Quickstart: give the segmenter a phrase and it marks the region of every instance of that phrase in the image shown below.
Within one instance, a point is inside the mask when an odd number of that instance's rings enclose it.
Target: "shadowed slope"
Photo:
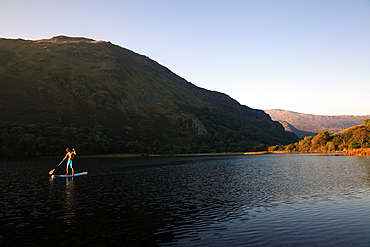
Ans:
[[[208,109],[212,112],[225,112],[233,119],[238,119],[248,126],[270,134],[270,138],[250,137],[254,144],[275,142],[284,143],[293,141],[297,138],[285,132],[279,123],[271,121],[270,117],[262,111],[243,106],[225,94],[214,92],[195,86],[149,58],[108,42],[96,41],[90,39],[60,36],[45,40],[32,41],[0,39],[0,85],[2,89],[0,93],[0,104],[1,120],[11,123],[33,124],[49,124],[63,126],[71,125],[92,126],[99,124],[112,130],[126,141],[135,140],[143,143],[155,140],[180,140],[190,142],[190,133],[199,135],[211,132],[211,122],[207,126],[201,119],[202,109]],[[179,125],[179,119],[190,121],[191,132]]]

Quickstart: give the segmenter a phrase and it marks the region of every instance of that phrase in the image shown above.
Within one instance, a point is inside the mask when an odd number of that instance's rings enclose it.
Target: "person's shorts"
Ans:
[[[69,168],[73,168],[73,164],[74,162],[73,161],[75,160],[68,160],[67,163],[67,170]]]

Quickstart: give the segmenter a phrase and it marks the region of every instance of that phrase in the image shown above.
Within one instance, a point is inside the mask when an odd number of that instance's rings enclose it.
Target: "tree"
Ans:
[[[296,145],[294,144],[290,144],[286,146],[285,147],[285,151],[292,152],[298,151],[296,149]]]
[[[355,132],[354,134],[356,139],[358,139],[362,149],[363,147],[364,149],[364,142],[367,141],[368,141],[369,135],[369,131],[367,129],[363,128],[358,128]]]
[[[312,139],[312,143],[310,152],[311,151],[314,152],[318,152],[323,151],[323,149],[326,145],[327,142],[331,140],[330,136],[328,132],[329,131],[325,131],[320,133]]]
[[[370,128],[370,119],[366,119],[365,121],[364,119],[364,125],[369,128]]]
[[[326,149],[325,147],[326,151],[331,152],[336,150],[336,148],[334,142],[330,141],[326,143]]]
[[[311,148],[311,145],[312,139],[315,137],[311,136],[306,136],[304,139],[299,141],[298,146],[298,151],[301,152],[309,152]]]
[[[127,147],[130,153],[140,153],[142,148],[142,146],[134,141],[129,142],[127,143]]]
[[[262,151],[267,151],[268,149],[266,145],[264,144],[260,144],[256,146],[255,145],[254,150],[255,152]]]

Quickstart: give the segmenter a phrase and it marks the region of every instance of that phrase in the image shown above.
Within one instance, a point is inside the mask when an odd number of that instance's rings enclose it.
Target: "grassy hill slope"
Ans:
[[[286,132],[279,123],[271,121],[270,117],[262,111],[243,106],[225,94],[214,92],[195,86],[149,58],[108,42],[96,41],[90,39],[59,36],[50,39],[33,41],[23,40],[0,39],[0,87],[0,103],[1,121],[13,124],[33,124],[59,126],[92,126],[100,125],[112,131],[125,142],[135,141],[141,145],[150,146],[157,141],[168,144],[189,145],[198,144],[191,138],[207,135],[212,137],[221,130],[246,131],[242,136],[248,148],[261,144],[269,145],[279,143],[283,144],[292,142],[297,138]]]

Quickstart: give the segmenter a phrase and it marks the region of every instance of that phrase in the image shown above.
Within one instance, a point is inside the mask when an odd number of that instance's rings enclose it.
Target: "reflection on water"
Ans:
[[[54,188],[53,190],[54,184],[54,178],[50,177],[49,178],[49,199],[52,199],[53,195],[53,192]]]
[[[75,216],[75,200],[76,202],[75,194],[75,190],[73,180],[75,178],[66,178],[66,182],[65,195],[66,193],[65,202],[65,215],[66,213],[65,219],[65,223],[70,226],[74,224],[75,222],[74,218]]]
[[[78,169],[89,172],[88,176],[63,179],[48,179],[47,173],[50,169],[49,161],[6,161],[0,163],[0,192],[4,199],[0,201],[0,234],[0,242],[13,246],[55,246],[59,244],[72,245],[77,242],[81,245],[130,246],[180,245],[191,246],[357,246],[370,244],[370,239],[366,237],[370,229],[370,183],[369,178],[370,158],[308,155],[265,155],[257,156],[132,159],[79,159]]]
[[[64,215],[59,217],[59,219],[63,219],[63,220],[68,226],[72,226],[76,221],[75,222],[75,217],[76,205],[75,207],[76,200],[75,193],[74,178],[64,178],[66,179],[60,178],[51,178],[50,176],[49,181],[49,197],[51,201],[56,196],[54,186],[55,180],[60,180],[64,182],[65,180],[65,186],[64,193],[65,191],[64,200]],[[66,232],[70,231],[67,228]]]

